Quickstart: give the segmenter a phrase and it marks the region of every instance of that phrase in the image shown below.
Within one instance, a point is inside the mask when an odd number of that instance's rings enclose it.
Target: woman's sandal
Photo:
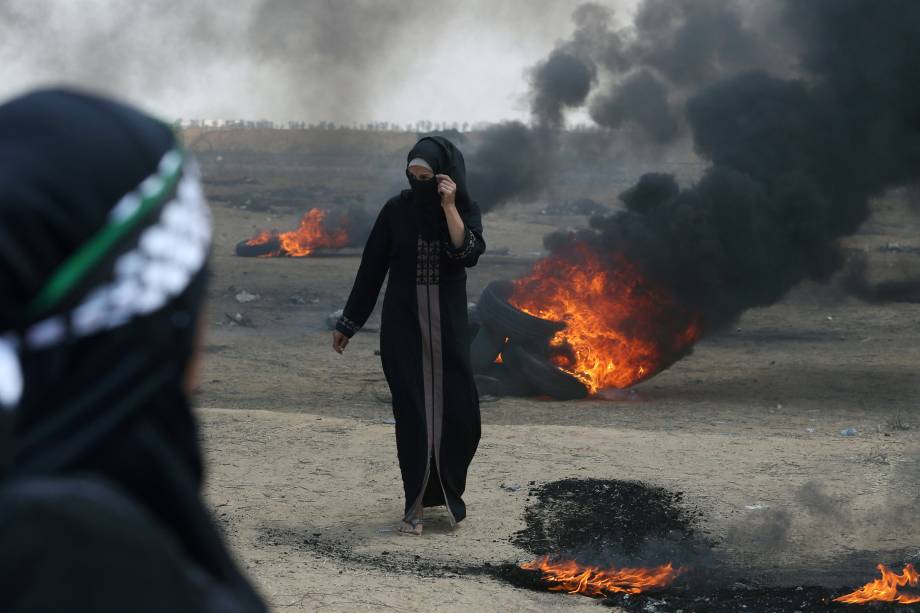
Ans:
[[[420,518],[415,518],[409,521],[403,520],[399,528],[399,533],[403,535],[412,536],[421,536],[423,531],[423,520]]]

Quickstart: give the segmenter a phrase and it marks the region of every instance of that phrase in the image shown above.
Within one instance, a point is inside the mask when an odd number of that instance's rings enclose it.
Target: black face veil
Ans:
[[[466,171],[464,158],[460,150],[449,139],[439,136],[429,136],[421,138],[410,151],[407,157],[407,163],[416,158],[421,158],[429,164],[435,174],[445,174],[451,177],[457,186],[456,203],[458,208],[462,213],[470,207],[470,198],[466,182]]]
[[[462,153],[450,140],[440,136],[430,136],[421,138],[410,151],[407,157],[407,163],[416,158],[421,158],[427,162],[435,174],[446,174],[458,185],[455,198],[457,209],[462,215],[469,211],[471,207],[469,192],[467,188],[465,163]],[[407,171],[411,189],[409,193],[415,203],[422,208],[418,221],[420,225],[419,230],[422,236],[429,240],[437,238],[447,240],[447,230],[446,221],[440,207],[440,197],[437,191],[437,185],[434,179],[424,182],[414,181]]]
[[[201,462],[196,425],[183,389],[186,366],[193,353],[210,243],[210,218],[193,163],[180,148],[168,126],[112,101],[67,91],[41,91],[0,106],[0,430],[6,483],[37,477],[95,474],[118,487],[153,515],[176,538],[189,558],[209,575],[260,611],[260,602],[227,553],[200,500]]]

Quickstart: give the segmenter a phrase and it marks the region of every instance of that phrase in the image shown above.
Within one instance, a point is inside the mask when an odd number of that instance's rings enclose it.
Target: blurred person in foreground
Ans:
[[[196,381],[201,311],[211,234],[210,218],[194,165],[166,125],[115,102],[75,92],[47,90],[20,97],[0,107],[0,612],[259,612],[267,610],[230,555],[201,499],[202,463],[197,427],[187,399]]]

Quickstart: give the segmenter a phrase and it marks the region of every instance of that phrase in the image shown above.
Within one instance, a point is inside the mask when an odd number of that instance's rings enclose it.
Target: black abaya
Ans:
[[[467,513],[463,499],[467,471],[481,437],[478,397],[470,366],[465,268],[474,266],[485,249],[480,211],[466,193],[462,155],[445,139],[422,139],[408,158],[423,157],[436,173],[449,174],[458,186],[457,207],[464,224],[464,241],[460,248],[454,248],[448,235],[445,216],[439,202],[420,196],[417,190],[408,190],[386,202],[367,241],[355,283],[337,329],[350,337],[363,325],[373,310],[385,277],[390,273],[383,304],[380,343],[383,369],[392,394],[398,453],[405,494],[405,519],[417,518],[422,506],[446,505],[452,522],[461,521]]]

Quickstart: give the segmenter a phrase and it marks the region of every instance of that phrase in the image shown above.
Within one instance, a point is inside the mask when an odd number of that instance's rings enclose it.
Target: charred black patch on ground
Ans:
[[[635,481],[588,479],[567,479],[544,484],[531,489],[530,496],[533,500],[525,511],[526,527],[511,538],[513,543],[536,555],[580,554],[580,559],[614,555],[630,557],[639,555],[652,544],[670,543],[681,550],[708,548],[704,540],[698,537],[695,526],[700,513],[686,508],[682,492],[674,492]]]

